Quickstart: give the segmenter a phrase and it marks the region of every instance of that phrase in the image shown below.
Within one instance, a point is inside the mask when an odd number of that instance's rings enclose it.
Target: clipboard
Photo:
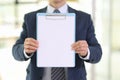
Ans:
[[[52,14],[46,13],[37,13],[36,17],[37,21],[36,20],[37,28],[36,27],[37,35],[37,39],[39,42],[39,48],[37,50],[36,63],[37,61],[37,67],[74,67],[75,65],[75,53],[71,48],[72,43],[76,42],[75,41],[75,14],[73,13],[62,14],[60,13],[50,13]]]

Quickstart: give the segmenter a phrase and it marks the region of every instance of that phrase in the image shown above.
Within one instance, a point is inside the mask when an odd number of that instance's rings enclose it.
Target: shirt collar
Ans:
[[[61,13],[68,13],[68,7],[66,3],[65,5],[64,5],[58,9]],[[52,12],[56,9],[55,8],[49,5],[47,7],[47,13],[54,13]]]

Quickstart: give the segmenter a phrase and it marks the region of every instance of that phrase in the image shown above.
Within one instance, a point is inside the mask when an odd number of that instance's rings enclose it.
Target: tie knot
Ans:
[[[53,13],[59,13],[61,12],[57,9],[55,9]]]

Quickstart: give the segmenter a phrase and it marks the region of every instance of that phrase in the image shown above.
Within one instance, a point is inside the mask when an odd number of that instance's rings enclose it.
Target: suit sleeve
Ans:
[[[27,24],[23,23],[23,32],[22,30],[21,34],[19,38],[13,46],[12,49],[12,53],[13,57],[17,60],[22,61],[28,60],[29,59],[25,57],[24,52],[24,41],[27,36],[27,32],[26,25]]]
[[[96,63],[100,61],[102,54],[102,50],[100,45],[97,40],[95,36],[95,32],[94,28],[93,23],[90,16],[88,18],[87,24],[88,22],[88,26],[87,37],[87,41],[89,46],[90,54],[89,60],[85,60],[88,62],[92,63]]]

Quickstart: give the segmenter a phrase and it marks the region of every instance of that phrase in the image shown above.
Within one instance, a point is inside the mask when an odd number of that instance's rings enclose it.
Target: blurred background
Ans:
[[[86,63],[87,75],[87,79],[90,80],[120,80],[120,63],[119,65],[120,57],[120,43],[119,39],[120,31],[120,14],[119,16],[120,10],[119,11],[120,5],[120,0],[68,0],[68,4],[72,7],[78,10],[80,10],[88,13],[91,14],[92,18],[94,23],[96,36],[98,40],[101,45],[103,50],[103,54],[102,58],[100,62],[96,64],[92,64]],[[19,36],[22,29],[23,18],[26,13],[37,10],[44,7],[48,4],[48,0],[4,0],[0,0],[0,80],[25,80],[26,74],[26,68],[29,62],[30,61],[25,62],[21,62],[14,60],[14,58],[12,56],[12,50],[11,50],[13,45]]]

